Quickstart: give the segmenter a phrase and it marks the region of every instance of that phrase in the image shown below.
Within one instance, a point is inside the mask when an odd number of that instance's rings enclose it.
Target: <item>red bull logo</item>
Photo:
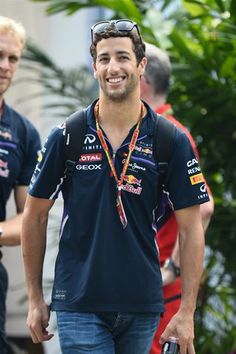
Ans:
[[[146,155],[151,154],[152,154],[152,150],[148,148],[146,148],[139,146],[136,145],[135,148],[135,150],[143,154],[148,154]]]
[[[130,184],[134,184],[140,186],[142,181],[142,179],[137,179],[135,176],[131,175],[125,175],[124,177],[124,181],[125,181]]]

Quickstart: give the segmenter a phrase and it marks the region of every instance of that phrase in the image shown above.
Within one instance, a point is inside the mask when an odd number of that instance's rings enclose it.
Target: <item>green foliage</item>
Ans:
[[[236,184],[236,156],[231,152],[235,149],[236,137],[236,104],[235,97],[236,93],[235,76],[236,62],[235,58],[236,52],[236,27],[230,15],[230,1],[212,1],[208,0],[201,6],[199,1],[188,1],[188,3],[199,4],[196,8],[191,7],[190,12],[183,12],[178,21],[178,25],[173,30],[170,36],[172,44],[169,49],[172,57],[174,77],[173,86],[170,95],[170,99],[174,104],[176,114],[185,124],[190,126],[193,133],[197,138],[203,167],[214,196],[216,205],[215,213],[207,241],[212,248],[221,251],[225,256],[225,270],[230,273],[234,284],[236,279],[235,266],[232,261],[234,254],[232,243],[235,243],[236,224],[235,211],[236,202],[235,198]],[[222,235],[227,235],[227,242],[222,239]],[[205,9],[203,13],[199,8]]]
[[[206,261],[206,268],[201,289],[196,317],[196,352],[202,354],[225,354],[236,348],[236,328],[235,324],[236,312],[236,270],[235,266],[236,206],[236,154],[234,153],[236,144],[236,7],[236,0],[182,0],[180,5],[173,6],[173,1],[143,0],[89,0],[73,1],[51,0],[30,0],[36,2],[44,2],[47,7],[47,14],[63,12],[69,15],[83,8],[97,6],[101,6],[113,10],[112,17],[127,17],[137,22],[140,26],[144,39],[160,46],[168,51],[173,65],[173,75],[169,101],[173,104],[176,117],[189,127],[198,144],[203,169],[213,193],[215,204],[215,212],[206,239],[208,253]],[[83,97],[83,85],[77,87],[77,79],[76,72],[66,73],[55,66],[49,58],[44,58],[46,64],[46,71],[41,78],[47,88],[58,95],[67,95],[74,104],[79,97]],[[34,61],[39,57],[38,53],[34,52]],[[162,15],[158,8],[166,11]],[[86,73],[89,82],[89,72],[84,69]],[[91,90],[89,85],[86,94]],[[56,81],[58,86],[54,87]]]
[[[124,15],[129,18],[135,18],[139,23],[141,19],[141,15],[134,1],[130,0],[118,0],[120,1],[112,0],[81,0],[73,1],[67,0],[69,1],[59,0],[30,0],[36,2],[43,2],[47,3],[46,13],[49,15],[55,14],[60,12],[64,12],[68,15],[71,15],[80,10],[84,8],[101,6],[102,7],[113,10],[117,15],[123,17]],[[145,3],[142,1],[137,1],[141,5]]]
[[[198,299],[198,305],[195,318],[196,328],[196,352],[202,354],[228,353],[231,349],[236,348],[235,331],[235,320],[236,310],[235,303],[236,289],[231,286],[229,276],[224,271],[224,267],[221,266],[223,259],[222,255],[218,251],[217,253],[207,248],[207,264],[204,272],[202,285],[200,291]]]

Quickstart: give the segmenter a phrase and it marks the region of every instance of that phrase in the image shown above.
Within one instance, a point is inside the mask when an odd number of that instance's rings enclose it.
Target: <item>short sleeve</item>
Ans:
[[[25,144],[23,148],[24,153],[23,156],[23,160],[21,170],[16,182],[17,185],[29,185],[33,172],[37,162],[37,158],[40,150],[41,148],[41,142],[40,137],[37,131],[33,126],[29,126],[27,132],[25,142]]]
[[[64,130],[62,126],[61,127],[57,127],[52,130],[39,154],[38,161],[31,180],[28,192],[31,195],[35,197],[49,199],[56,199],[61,189],[61,186],[63,182],[64,170],[65,169],[63,156],[64,140]]]
[[[177,130],[176,138],[173,151],[169,165],[165,186],[174,210],[185,208],[196,204],[200,204],[209,201],[205,180],[200,167],[199,162],[185,133]]]

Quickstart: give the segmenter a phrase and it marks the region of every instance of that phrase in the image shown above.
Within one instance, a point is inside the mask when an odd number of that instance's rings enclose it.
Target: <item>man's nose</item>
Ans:
[[[108,70],[110,73],[114,73],[118,72],[120,68],[119,65],[119,64],[115,58],[111,58],[109,62]]]
[[[8,70],[10,66],[10,62],[8,57],[4,56],[0,56],[0,68],[3,70]]]

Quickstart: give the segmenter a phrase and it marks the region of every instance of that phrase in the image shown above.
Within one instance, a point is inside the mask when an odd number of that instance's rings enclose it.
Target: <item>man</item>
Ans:
[[[12,246],[19,245],[20,241],[22,214],[26,196],[26,189],[32,175],[37,159],[37,152],[41,149],[39,136],[36,130],[29,121],[24,118],[5,103],[4,98],[4,93],[8,90],[18,65],[25,42],[26,38],[25,30],[21,24],[9,18],[0,16],[0,246]],[[6,270],[0,260],[0,350],[1,354],[6,353],[5,318],[6,317],[5,304],[8,280]],[[12,190],[14,195],[17,215],[16,216],[6,220],[6,205]],[[2,251],[0,257],[2,257]]]
[[[92,43],[90,49],[93,60],[94,74],[99,83],[99,99],[90,105],[86,111],[87,123],[84,145],[68,187],[64,175],[65,165],[62,157],[65,143],[64,125],[54,129],[47,140],[34,174],[25,206],[22,236],[22,245],[29,299],[28,324],[34,343],[48,340],[54,335],[46,330],[49,319],[49,308],[43,299],[42,284],[42,270],[46,239],[46,229],[49,211],[61,189],[64,200],[64,208],[61,225],[59,251],[56,264],[51,310],[56,311],[60,342],[62,353],[125,354],[148,354],[160,316],[163,310],[161,274],[157,258],[157,249],[155,243],[155,213],[160,200],[159,175],[152,151],[156,114],[140,101],[140,78],[144,73],[146,64],[145,47],[136,24],[131,21],[122,19],[114,21],[103,21],[94,25],[91,30]],[[180,310],[171,321],[161,339],[162,343],[170,336],[178,337],[182,354],[194,354],[193,339],[194,335],[193,316],[198,288],[202,271],[204,248],[204,237],[200,217],[199,204],[208,201],[207,193],[202,194],[199,188],[205,185],[200,172],[198,180],[190,179],[187,173],[187,163],[196,157],[185,135],[176,129],[174,147],[166,180],[166,188],[173,206],[181,235],[181,268],[183,275],[183,294]],[[66,143],[70,143],[70,136],[67,136]]]
[[[151,349],[150,354],[161,354],[161,346],[159,342],[160,337],[170,320],[178,310],[181,303],[181,281],[179,271],[179,259],[178,228],[174,212],[167,204],[166,213],[162,220],[157,233],[157,239],[160,256],[160,261],[164,287],[163,292],[166,311],[160,321]],[[197,158],[199,158],[195,142],[189,132],[181,123],[171,116],[172,112],[172,106],[166,103],[166,99],[168,92],[170,79],[171,67],[170,61],[168,56],[165,52],[153,45],[146,43],[146,49],[147,65],[144,74],[141,79],[141,96],[144,101],[148,103],[153,110],[164,116],[172,122],[187,135]],[[206,230],[213,212],[214,206],[213,199],[210,195],[210,201],[200,205],[200,209],[204,231]]]

